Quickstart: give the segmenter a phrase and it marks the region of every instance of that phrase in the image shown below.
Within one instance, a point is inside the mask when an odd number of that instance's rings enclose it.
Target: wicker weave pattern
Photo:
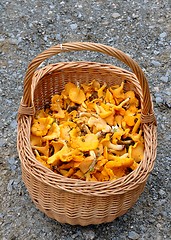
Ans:
[[[23,179],[33,201],[38,208],[49,216],[63,223],[86,225],[93,224],[97,224],[111,221],[128,211],[137,200],[143,190],[149,174],[153,168],[156,152],[157,141],[156,140],[156,123],[147,81],[140,67],[131,59],[119,50],[99,44],[91,43],[67,43],[62,46],[56,46],[49,49],[40,54],[31,62],[26,73],[24,84],[24,93],[19,110],[18,127],[18,150],[21,162]],[[87,182],[63,177],[42,166],[35,158],[31,149],[30,142],[30,129],[32,116],[36,110],[41,108],[50,102],[50,99],[53,94],[60,93],[64,86],[69,81],[74,82],[89,82],[93,79],[99,80],[101,83],[105,80],[108,85],[119,84],[125,80],[125,88],[134,90],[140,99],[142,111],[142,127],[144,132],[145,144],[145,151],[144,158],[139,167],[127,176],[121,178],[113,182]],[[51,64],[37,71],[37,67],[47,58],[62,51],[72,51],[85,50],[98,51],[115,57],[130,66],[134,73],[125,70],[108,64],[85,62],[66,62]]]

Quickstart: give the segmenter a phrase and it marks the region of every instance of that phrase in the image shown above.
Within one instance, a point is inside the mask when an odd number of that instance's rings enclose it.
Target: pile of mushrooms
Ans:
[[[46,167],[57,173],[67,177],[89,181],[104,181],[115,180],[130,173],[137,168],[143,157],[144,151],[144,144],[143,133],[141,129],[141,111],[138,99],[133,91],[124,91],[124,82],[119,85],[108,87],[106,83],[101,86],[98,81],[94,80],[90,83],[76,84],[68,82],[61,94],[52,96],[50,107],[37,111],[33,119],[31,129],[31,145],[36,158],[40,162]]]

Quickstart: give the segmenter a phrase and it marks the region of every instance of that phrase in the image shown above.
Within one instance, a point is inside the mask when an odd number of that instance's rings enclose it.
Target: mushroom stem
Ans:
[[[124,146],[125,145],[118,145],[112,144],[110,141],[108,144],[108,148],[110,148],[114,150],[120,150],[118,151],[123,150]]]
[[[97,161],[96,155],[94,151],[92,149],[89,153],[91,154],[89,155],[93,157],[93,161],[90,166],[89,169],[89,171],[93,171],[95,165]]]
[[[121,102],[118,106],[118,107],[122,107],[131,99],[129,97],[127,98]]]

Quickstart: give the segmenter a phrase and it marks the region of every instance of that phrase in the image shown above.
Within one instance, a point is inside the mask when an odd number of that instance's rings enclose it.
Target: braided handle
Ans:
[[[150,93],[147,80],[142,70],[138,64],[132,59],[127,55],[121,51],[115,48],[101,44],[97,43],[85,42],[74,42],[72,43],[66,43],[54,46],[44,51],[32,60],[27,69],[24,81],[24,92],[21,106],[20,107],[18,112],[22,114],[24,108],[27,108],[28,112],[32,112],[33,108],[31,97],[31,90],[32,78],[34,73],[40,64],[47,59],[53,56],[62,52],[78,51],[85,50],[100,52],[111,56],[116,58],[130,67],[134,74],[136,75],[142,89],[143,97],[142,122],[144,123],[155,122],[155,116],[154,116]]]

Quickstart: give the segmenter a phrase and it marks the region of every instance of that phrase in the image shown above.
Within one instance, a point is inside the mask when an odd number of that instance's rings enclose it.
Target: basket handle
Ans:
[[[54,55],[64,52],[77,51],[86,50],[100,52],[111,56],[116,58],[130,67],[133,72],[136,76],[139,82],[142,89],[143,99],[142,113],[141,118],[143,123],[152,123],[152,122],[156,123],[156,121],[153,110],[148,83],[146,78],[142,70],[138,64],[132,59],[127,55],[121,51],[115,48],[101,44],[97,43],[85,42],[74,42],[70,43],[66,43],[57,45],[49,48],[41,53],[35,57],[29,65],[25,75],[24,84],[24,91],[23,98],[20,105],[19,110],[19,114],[34,115],[34,108],[31,97],[31,87],[33,75],[36,70],[41,63]]]

